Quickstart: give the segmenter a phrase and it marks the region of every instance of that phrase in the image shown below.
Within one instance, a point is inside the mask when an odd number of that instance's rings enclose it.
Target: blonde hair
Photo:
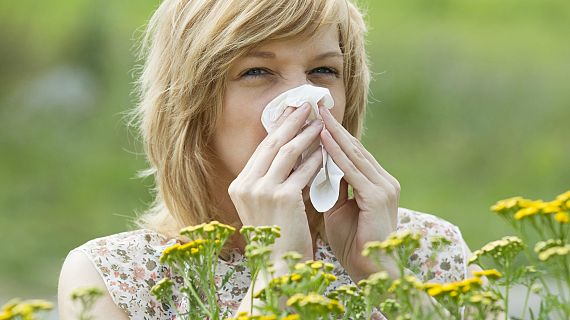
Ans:
[[[132,121],[140,131],[150,166],[140,176],[153,176],[155,180],[155,199],[151,208],[138,219],[139,226],[152,229],[169,236],[176,236],[180,228],[216,219],[226,223],[234,223],[222,220],[209,192],[213,175],[211,161],[212,150],[207,147],[221,114],[226,73],[233,62],[263,41],[287,38],[303,34],[312,34],[321,26],[327,24],[338,25],[340,47],[344,56],[344,79],[346,91],[346,106],[343,124],[351,134],[361,139],[370,78],[364,44],[365,24],[361,13],[354,4],[346,0],[164,0],[148,23],[141,46],[140,57],[145,62],[137,84],[139,103],[132,112]]]

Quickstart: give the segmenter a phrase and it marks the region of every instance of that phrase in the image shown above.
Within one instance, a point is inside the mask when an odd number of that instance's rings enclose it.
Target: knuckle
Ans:
[[[294,144],[290,143],[289,143],[280,148],[280,149],[279,153],[284,157],[288,158],[294,156],[299,152],[297,147]]]
[[[279,139],[273,136],[269,136],[259,145],[263,148],[268,149],[274,149],[278,147],[279,145]]]
[[[362,145],[360,141],[356,138],[352,136],[350,138],[351,143],[355,146],[357,147],[361,147]]]
[[[366,159],[360,150],[357,146],[352,145],[351,149],[350,147],[350,152],[355,155],[358,159],[359,160]]]
[[[266,187],[262,184],[257,184],[256,186],[252,187],[250,192],[249,193],[252,198],[258,200],[266,200],[271,198],[271,188]]]
[[[394,186],[396,193],[398,193],[399,194],[401,190],[401,186],[400,182],[396,179],[394,179]]]
[[[295,191],[290,188],[281,188],[275,192],[272,199],[278,203],[286,203],[294,201],[296,197],[297,196]]]
[[[387,190],[386,194],[387,200],[392,201],[398,200],[399,198],[399,188],[394,185],[392,185],[392,187]]]

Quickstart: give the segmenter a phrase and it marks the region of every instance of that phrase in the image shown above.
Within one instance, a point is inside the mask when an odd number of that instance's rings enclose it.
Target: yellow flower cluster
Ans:
[[[383,271],[381,271],[375,273],[371,275],[366,279],[361,280],[357,283],[360,287],[364,287],[368,285],[371,286],[376,286],[386,284],[389,280],[390,282],[390,277],[387,272]]]
[[[530,200],[519,197],[515,197],[499,201],[491,207],[491,210],[499,214],[503,214],[514,213],[513,217],[516,221],[539,215],[549,215],[553,216],[554,220],[563,224],[570,222],[570,216],[568,212],[570,209],[570,191],[569,191],[557,196],[555,200],[547,202],[540,200]]]
[[[287,300],[287,306],[293,307],[299,311],[304,310],[310,311],[315,314],[329,314],[331,313],[340,314],[344,313],[344,307],[335,299],[330,299],[321,295],[313,293],[305,294],[307,295],[298,293],[294,295]]]
[[[177,259],[189,259],[207,251],[207,247],[213,243],[214,245],[219,247],[222,243],[218,240],[214,240],[214,241],[202,239],[197,239],[187,243],[183,244],[177,243],[173,245],[168,247],[164,250],[160,259],[160,262],[163,263],[167,261],[171,261]]]
[[[332,282],[336,280],[336,276],[329,272],[334,269],[334,265],[330,263],[325,263],[321,261],[308,260],[303,263],[297,263],[291,268],[293,272],[271,279],[267,287],[280,292],[284,291],[284,287],[290,284],[297,285],[303,281],[307,281],[304,283],[317,282],[323,282],[327,286]],[[255,293],[254,297],[264,299],[266,292],[266,287]],[[294,253],[288,253],[291,255]]]
[[[480,277],[474,277],[460,281],[449,283],[442,284],[438,283],[430,283],[424,284],[423,288],[431,297],[448,296],[454,298],[459,296],[461,294],[467,293],[473,289],[477,289],[481,287],[483,283]]]
[[[547,239],[549,240],[541,241],[537,242],[534,248],[534,252],[538,254],[541,252],[545,251],[545,250],[553,247],[562,246],[563,244],[562,240],[558,239]]]
[[[18,299],[14,299],[5,304],[2,308],[0,315],[0,320],[9,320],[14,319],[31,320],[36,319],[35,314],[38,312],[50,310],[53,308],[53,304],[47,301],[38,299],[22,301]]]
[[[172,289],[174,285],[173,281],[171,279],[167,278],[163,278],[158,282],[151,288],[151,294],[159,299],[166,298],[172,295],[173,290]]]
[[[485,291],[483,292],[479,292],[473,295],[469,298],[469,300],[472,304],[489,306],[494,305],[501,299],[496,294],[491,291]]]
[[[350,285],[342,285],[336,288],[329,296],[329,297],[334,298],[338,297],[338,295],[342,294],[350,296],[358,296],[358,288],[357,286],[353,284],[348,284]]]
[[[498,270],[494,269],[489,269],[487,270],[475,271],[471,274],[476,277],[485,277],[491,279],[497,279],[502,277],[502,275]]]
[[[278,318],[274,315],[250,315],[247,311],[243,311],[238,313],[237,317],[233,318],[228,318],[225,320],[300,320],[300,316],[297,314],[288,315],[284,317]]]
[[[511,209],[512,209],[518,206],[518,202],[524,199],[521,197],[514,197],[510,198],[498,201],[496,204],[491,207],[491,211],[498,213],[504,213]]]
[[[258,237],[263,236],[275,238],[279,238],[281,235],[279,226],[251,226],[242,226],[239,232],[247,236],[248,235],[253,234],[250,240],[253,241],[259,241]]]
[[[373,241],[366,243],[365,247],[362,253],[363,256],[369,256],[371,252],[376,251],[382,251],[388,253],[390,253],[398,249],[403,246],[408,245],[415,247],[419,247],[420,234],[416,233],[407,230],[405,231],[392,233],[387,239],[381,242],[379,241]]]
[[[396,279],[392,282],[391,286],[388,288],[388,292],[392,293],[393,292],[400,288],[405,291],[408,291],[413,288],[414,289],[420,290],[424,289],[425,285],[416,278],[415,277],[410,275],[407,275],[402,278]]]
[[[570,251],[570,244],[567,244],[563,246],[556,246],[548,248],[538,253],[538,259],[542,261],[546,261],[555,256],[567,256]]]
[[[71,299],[75,301],[84,298],[96,298],[102,296],[104,293],[100,288],[96,287],[81,287],[79,288],[74,290],[71,294]]]
[[[473,254],[469,260],[469,264],[475,263],[480,257],[485,255],[489,255],[495,258],[507,255],[512,256],[516,255],[519,252],[524,249],[524,245],[521,239],[515,236],[506,236],[499,240],[493,241],[487,244],[480,249],[473,252]]]
[[[188,237],[191,239],[204,238],[212,240],[217,239],[222,241],[226,239],[235,232],[235,228],[231,226],[221,223],[217,221],[212,221],[208,223],[204,223],[192,226],[187,227],[180,230],[180,234]]]

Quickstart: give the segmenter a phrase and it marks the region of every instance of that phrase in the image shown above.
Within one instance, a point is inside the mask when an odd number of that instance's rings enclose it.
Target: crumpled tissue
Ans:
[[[307,120],[307,123],[312,120],[321,118],[318,109],[319,102],[326,108],[331,109],[335,104],[329,89],[306,84],[286,91],[279,95],[267,104],[263,111],[261,119],[263,126],[269,134],[272,125],[282,114],[287,107],[300,107],[304,102],[308,102],[312,106],[312,111]],[[323,159],[322,167],[312,181],[310,187],[310,199],[313,206],[318,212],[324,212],[332,208],[338,199],[341,179],[345,173],[337,166],[319,141],[319,148],[321,148]],[[302,153],[301,159],[303,159],[316,149],[310,148]]]

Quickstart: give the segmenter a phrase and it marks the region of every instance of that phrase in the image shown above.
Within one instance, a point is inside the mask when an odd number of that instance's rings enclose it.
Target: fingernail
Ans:
[[[287,107],[282,114],[282,116],[285,116],[283,117],[287,116],[293,112],[294,108],[292,107]]]

